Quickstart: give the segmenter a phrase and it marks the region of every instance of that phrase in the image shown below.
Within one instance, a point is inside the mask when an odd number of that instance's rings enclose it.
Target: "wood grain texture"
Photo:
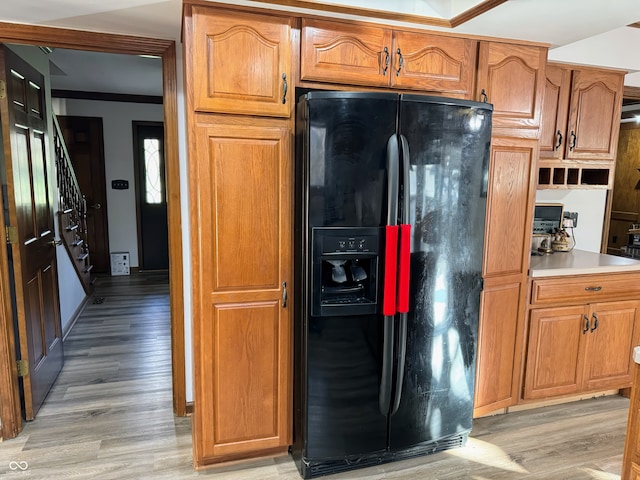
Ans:
[[[629,272],[625,273],[618,273],[594,275],[582,275],[571,277],[559,277],[533,280],[531,295],[531,305],[545,305],[560,304],[565,305],[590,303],[614,300],[635,299],[640,295],[640,274]]]
[[[198,215],[194,228],[200,266],[197,270],[198,287],[194,301],[200,313],[194,318],[195,393],[194,400],[194,461],[198,467],[217,462],[272,453],[274,449],[285,450],[291,442],[292,396],[292,312],[283,303],[284,288],[292,286],[292,172],[291,129],[278,119],[256,124],[250,119],[237,119],[237,124],[225,123],[224,116],[214,125],[211,117],[202,115],[202,124],[195,124],[191,130],[195,157],[193,191],[198,193],[195,205]]]
[[[193,82],[193,102],[196,110],[206,112],[216,112],[288,117],[290,113],[290,103],[293,99],[291,72],[291,18],[235,12],[234,13],[219,11],[213,16],[210,9],[194,5],[192,9],[191,44],[188,51],[192,53]]]
[[[519,323],[523,287],[518,276],[514,281],[504,284],[500,282],[496,285],[490,280],[485,283],[481,299],[481,316],[479,324],[479,337],[475,395],[474,398],[474,416],[479,416],[517,403],[520,369],[520,358],[522,350],[522,329]]]
[[[585,317],[588,313],[588,308],[582,306],[558,307],[531,311],[523,399],[539,399],[552,396],[574,394],[580,391],[582,384],[582,380],[584,360],[584,341],[582,331],[585,324]]]
[[[546,68],[546,78],[544,100],[542,110],[542,117],[540,133],[540,158],[552,158],[559,159],[563,158],[564,148],[567,141],[567,134],[566,130],[569,102],[571,72],[570,68],[555,64],[548,64]]]
[[[611,72],[583,69],[573,70],[570,105],[567,130],[569,137],[567,141],[565,152],[565,158],[571,159],[594,160],[615,160],[620,124],[620,115],[624,75],[619,72]]]
[[[545,73],[547,49],[543,47],[507,44],[495,42],[480,42],[477,77],[476,94],[476,100],[483,101],[482,91],[486,92],[488,102],[494,104],[493,117],[493,127],[517,128],[537,130],[540,126],[542,105],[545,85]]]
[[[114,53],[160,55],[163,59],[163,85],[165,125],[165,158],[168,175],[167,184],[169,228],[170,242],[170,262],[173,338],[174,351],[172,356],[176,372],[184,371],[185,360],[184,353],[184,311],[182,283],[182,257],[181,220],[179,182],[179,162],[177,132],[177,93],[175,41],[171,40],[150,38],[19,24],[0,23],[0,42],[15,43]],[[14,399],[18,397],[17,384],[17,373],[14,364],[0,366],[2,372],[13,372],[11,381],[0,383],[0,410],[4,438],[10,437],[11,425],[20,425],[19,405],[16,410]],[[185,414],[186,386],[184,375],[176,375],[173,379],[173,388],[176,404],[175,408],[177,413]],[[0,351],[5,348],[14,352],[13,342],[14,336],[12,322],[5,322],[7,334],[0,337]],[[0,278],[0,286],[4,292],[9,292],[9,277],[5,265]]]
[[[302,22],[301,49],[301,80],[330,82],[330,83],[379,86],[388,86],[392,75],[392,30],[387,28],[303,18]]]

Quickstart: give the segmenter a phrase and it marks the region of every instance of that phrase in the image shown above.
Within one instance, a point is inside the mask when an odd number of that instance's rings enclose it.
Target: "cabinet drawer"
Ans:
[[[622,274],[594,275],[571,277],[558,277],[551,279],[543,279],[533,280],[532,285],[530,301],[532,305],[565,303],[587,303],[606,300],[619,299],[640,299],[640,273],[632,273],[630,274]]]

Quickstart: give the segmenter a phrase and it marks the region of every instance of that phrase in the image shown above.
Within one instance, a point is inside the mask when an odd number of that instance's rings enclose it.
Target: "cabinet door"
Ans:
[[[540,115],[544,90],[546,57],[547,49],[542,47],[507,44],[491,42],[480,42],[478,69],[478,77],[476,89],[476,100],[482,101],[486,100],[494,106],[493,117],[493,127],[499,127],[530,129],[537,130],[540,125]]]
[[[209,7],[192,6],[192,24],[190,57],[192,76],[190,80],[193,84],[193,109],[197,111],[245,114],[286,117],[290,116],[291,88],[291,19],[277,16],[267,16],[237,12],[226,13],[216,10],[213,14]]]
[[[549,308],[531,311],[525,375],[524,399],[537,399],[552,396],[570,394],[579,392],[582,384],[584,349],[584,337],[589,334],[588,330],[584,332],[588,316],[588,308],[581,306]]]
[[[467,39],[400,31],[394,31],[393,54],[393,71],[391,77],[391,85],[395,87],[407,88],[453,95],[462,98],[471,98],[475,68],[477,41]]]
[[[388,86],[392,70],[391,57],[392,39],[391,30],[383,28],[353,24],[342,24],[337,22],[308,19],[302,19],[301,57],[301,80],[319,81],[343,84],[381,86]]]
[[[610,302],[591,305],[591,320],[590,331],[587,335],[584,380],[584,389],[624,388],[631,385],[632,381],[634,363],[632,359],[633,347],[638,344],[638,332],[634,329],[640,303],[633,301],[627,302]]]
[[[623,84],[623,75],[619,73],[584,69],[586,70],[573,70],[569,116],[567,131],[568,136],[565,153],[567,159],[615,160],[619,130]]]
[[[484,272],[484,277],[499,275],[525,273],[528,268],[535,187],[535,168],[538,151],[538,144],[537,140],[492,137],[489,178],[489,188],[486,221]]]
[[[478,339],[478,352],[474,406],[474,415],[478,416],[516,404],[518,399],[518,389],[521,349],[520,307],[522,299],[522,283],[516,280],[507,283],[501,282],[496,285],[490,285],[491,281],[487,280],[481,299],[481,310]]]
[[[270,451],[290,444],[292,432],[291,369],[291,308],[284,303],[285,287],[292,284],[291,250],[292,186],[291,131],[277,126],[223,125],[195,126],[195,154],[192,159],[196,164],[192,173],[198,177],[198,197],[191,210],[198,212],[197,237],[193,247],[197,250],[198,288],[202,295],[194,300],[195,411],[194,421],[194,440],[196,463],[201,465]]]
[[[563,159],[567,138],[566,129],[571,77],[571,69],[548,63],[546,67],[546,80],[540,134],[540,158]]]

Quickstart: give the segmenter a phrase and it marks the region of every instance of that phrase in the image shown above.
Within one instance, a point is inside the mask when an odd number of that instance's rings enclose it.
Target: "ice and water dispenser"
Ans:
[[[380,229],[368,227],[348,228],[344,227],[312,228],[313,255],[312,274],[312,307],[311,312],[313,316],[354,315],[376,313],[378,309],[378,281],[380,242]]]

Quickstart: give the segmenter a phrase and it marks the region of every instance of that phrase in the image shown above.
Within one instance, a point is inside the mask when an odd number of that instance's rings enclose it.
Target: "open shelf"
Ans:
[[[538,171],[538,189],[569,188],[610,188],[613,181],[613,171],[612,166],[600,164],[593,165],[585,164],[552,164],[545,162],[541,162]]]

